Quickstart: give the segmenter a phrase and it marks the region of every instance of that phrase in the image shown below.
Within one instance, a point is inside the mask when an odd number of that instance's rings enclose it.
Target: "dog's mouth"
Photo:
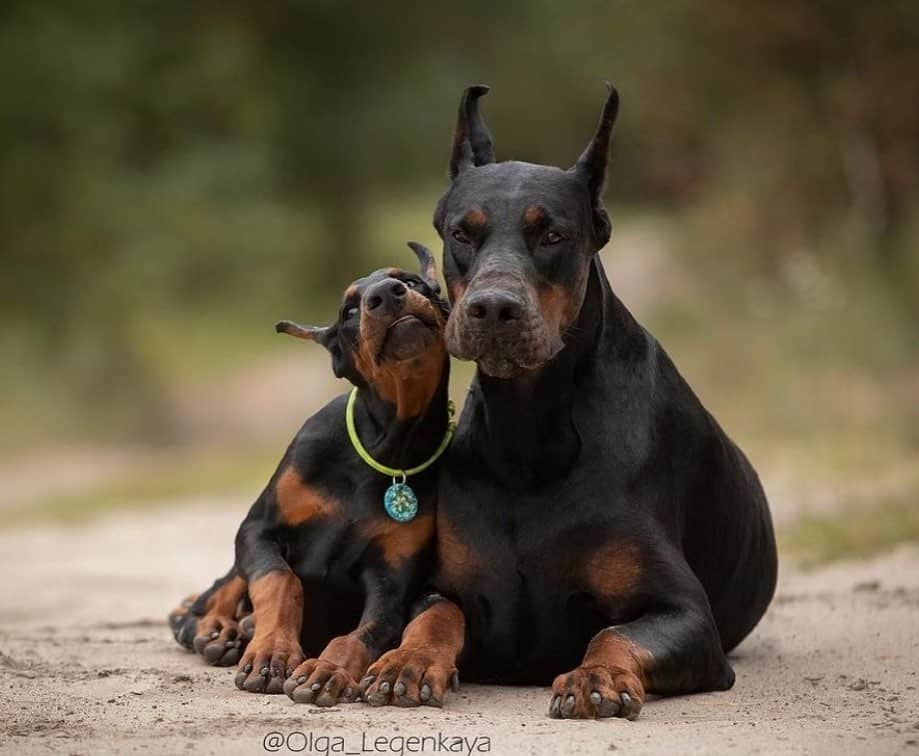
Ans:
[[[420,325],[426,327],[434,327],[434,324],[429,322],[424,318],[418,314],[414,313],[410,313],[401,316],[392,322],[387,328],[387,332],[393,332],[405,326],[413,326]]]
[[[396,319],[387,327],[378,351],[377,361],[391,360],[400,361],[411,359],[420,355],[427,351],[440,335],[440,325],[420,312],[405,313]]]
[[[523,328],[512,334],[492,334],[485,330],[473,327],[461,317],[449,322],[445,333],[447,349],[455,358],[474,361],[484,374],[497,378],[510,379],[541,369],[560,352],[564,345],[561,338],[555,338],[542,324],[532,320]]]
[[[453,352],[454,356],[475,361],[480,370],[487,375],[497,378],[506,379],[516,378],[528,373],[536,371],[543,367],[549,362],[561,351],[561,347],[553,347],[547,346],[531,351],[516,351],[511,347],[490,349],[486,351],[473,350],[462,357]]]

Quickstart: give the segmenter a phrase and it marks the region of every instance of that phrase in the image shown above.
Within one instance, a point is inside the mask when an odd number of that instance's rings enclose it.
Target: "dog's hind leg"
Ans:
[[[187,597],[169,616],[169,622],[175,638],[183,646],[198,653],[209,663],[219,666],[229,666],[237,662],[248,639],[239,626],[239,608],[247,603],[247,585],[233,568],[206,591],[198,595]]]
[[[193,644],[195,651],[199,654],[210,664],[217,666],[230,666],[237,663],[249,638],[243,632],[237,619],[238,606],[246,598],[248,587],[246,581],[236,573],[235,568],[213,586],[206,599],[203,614],[198,621]]]

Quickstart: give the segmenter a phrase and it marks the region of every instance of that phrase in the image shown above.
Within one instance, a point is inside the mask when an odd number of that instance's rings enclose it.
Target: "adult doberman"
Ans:
[[[619,95],[611,88],[592,140],[571,170],[513,161],[496,162],[491,138],[476,105],[486,87],[471,87],[462,99],[450,163],[451,184],[435,210],[434,224],[444,242],[444,271],[453,307],[445,335],[453,356],[476,361],[478,367],[452,447],[441,471],[437,522],[439,565],[424,607],[404,632],[402,645],[371,666],[361,687],[371,704],[417,705],[423,685],[441,691],[457,663],[464,680],[512,684],[552,684],[551,717],[636,717],[647,693],[666,695],[731,688],[735,675],[725,655],[758,624],[775,590],[777,557],[768,503],[753,467],[699,401],[657,341],[639,325],[611,289],[597,253],[610,238],[611,224],[601,199]]]

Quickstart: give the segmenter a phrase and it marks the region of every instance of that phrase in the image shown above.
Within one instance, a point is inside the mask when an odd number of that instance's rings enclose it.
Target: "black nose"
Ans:
[[[388,279],[377,283],[368,288],[365,293],[365,306],[367,311],[377,315],[394,314],[400,310],[408,288],[400,281],[396,279]]]
[[[465,311],[472,324],[481,328],[499,328],[515,326],[522,319],[524,310],[523,305],[519,299],[509,292],[491,289],[477,292],[466,296]]]

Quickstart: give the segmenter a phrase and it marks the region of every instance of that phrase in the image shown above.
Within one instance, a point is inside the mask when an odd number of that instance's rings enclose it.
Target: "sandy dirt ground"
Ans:
[[[762,624],[733,656],[738,682],[732,691],[647,702],[639,721],[560,722],[547,718],[548,689],[465,686],[442,709],[373,709],[361,703],[325,710],[295,704],[285,697],[256,696],[235,690],[231,670],[208,667],[173,642],[164,617],[181,596],[203,587],[229,564],[231,537],[246,505],[244,501],[197,501],[179,509],[119,515],[79,529],[42,529],[0,533],[0,690],[0,751],[19,754],[46,753],[265,754],[265,737],[277,732],[285,740],[266,744],[277,753],[328,753],[434,753],[563,754],[827,753],[850,754],[919,753],[919,548],[903,549],[874,561],[839,565],[808,573],[784,569],[777,598]]]

